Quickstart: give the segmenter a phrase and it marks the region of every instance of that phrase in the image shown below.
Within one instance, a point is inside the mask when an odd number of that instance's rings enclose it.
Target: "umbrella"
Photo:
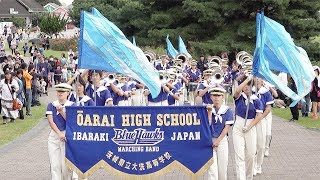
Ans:
[[[27,42],[34,43],[41,43],[41,39],[37,38],[32,38],[34,39],[31,39]]]

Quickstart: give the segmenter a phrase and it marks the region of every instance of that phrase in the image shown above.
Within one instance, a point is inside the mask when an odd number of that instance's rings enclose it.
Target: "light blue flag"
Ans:
[[[192,57],[188,52],[184,43],[181,37],[179,35],[178,41],[179,53],[182,53],[185,54],[190,60]]]
[[[254,54],[253,71],[253,75],[264,79],[279,88],[282,92],[294,101],[289,105],[291,107],[297,104],[304,96],[310,92],[313,79],[314,81],[315,75],[311,63],[305,50],[302,48],[295,45],[290,35],[281,24],[261,14],[258,13],[256,18],[257,24],[257,33],[256,48]],[[287,73],[292,77],[297,88],[297,93],[294,92],[282,82],[280,78],[270,70],[275,70]]]
[[[102,70],[124,74],[132,77],[145,84],[149,89],[153,97],[157,97],[160,92],[161,86],[159,79],[159,74],[152,66],[140,48],[133,45],[124,35],[119,28],[100,14],[100,12],[93,8],[92,12],[93,14],[86,12],[81,12],[80,32],[79,55],[79,63],[78,61],[79,68],[86,69]]]
[[[172,58],[176,58],[179,53],[173,46],[169,39],[169,35],[168,34],[166,38],[167,48],[167,55]]]
[[[135,37],[133,35],[132,39],[132,43],[135,47],[136,45],[137,47]]]

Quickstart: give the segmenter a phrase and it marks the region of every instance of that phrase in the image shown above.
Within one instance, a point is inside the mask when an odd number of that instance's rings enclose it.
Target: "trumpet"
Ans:
[[[116,82],[117,85],[119,82],[119,80],[115,78],[117,77],[113,74],[109,74],[107,78],[107,83],[111,83],[109,84]]]

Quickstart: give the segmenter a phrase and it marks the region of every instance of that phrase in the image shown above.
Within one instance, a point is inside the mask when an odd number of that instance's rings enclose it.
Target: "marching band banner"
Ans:
[[[79,176],[84,178],[88,176],[98,169],[103,166],[108,170],[125,178],[148,178],[161,175],[173,169],[178,167],[183,170],[193,178],[197,177],[207,170],[212,163],[212,152],[213,154],[211,135],[205,107],[201,106],[180,106],[152,107],[67,107],[66,148],[66,162]]]

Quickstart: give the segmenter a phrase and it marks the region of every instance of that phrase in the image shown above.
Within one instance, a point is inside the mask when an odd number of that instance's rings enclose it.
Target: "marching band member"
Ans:
[[[197,63],[196,61],[192,61],[191,63],[191,67],[187,72],[189,81],[187,91],[187,97],[190,102],[191,105],[194,105],[195,99],[194,92],[196,91],[198,84],[201,80],[201,72],[197,67]]]
[[[122,95],[118,95],[117,101],[117,105],[120,106],[129,106],[129,100],[128,100],[130,95],[130,91],[131,91],[126,81],[126,76],[122,76],[118,79],[120,79],[120,81],[118,85],[117,86],[123,93],[120,94]]]
[[[83,80],[81,76],[78,76],[78,82],[76,84],[76,93],[71,93],[69,97],[69,101],[75,102],[77,106],[95,106],[95,104],[93,100],[88,96],[86,94],[85,88],[86,84],[84,80]]]
[[[162,82],[161,85],[161,89],[160,93],[157,97],[153,98],[152,97],[152,96],[148,87],[145,87],[145,91],[143,92],[144,96],[147,96],[148,100],[148,106],[167,106],[168,104],[168,94],[173,95],[173,94],[168,86],[167,79],[161,75],[161,74],[159,75],[163,77],[161,78],[160,78]]]
[[[179,92],[180,86],[176,84],[176,85],[173,84],[176,79],[176,74],[172,72],[169,72],[169,81],[168,83],[172,85],[173,85],[171,91],[171,92],[168,97],[168,105],[171,106],[173,105],[174,106],[178,104],[180,96],[179,95],[180,93]]]
[[[254,162],[254,158],[256,153],[256,146],[257,140],[256,133],[256,129],[255,125],[262,119],[262,115],[263,110],[261,102],[255,94],[249,97],[251,89],[251,82],[252,78],[251,74],[248,78],[237,87],[234,93],[235,105],[235,110],[236,116],[234,125],[233,130],[233,139],[235,154],[236,167],[237,175],[237,179],[244,180],[249,180],[253,179]],[[247,104],[249,100],[247,120],[245,120],[246,116],[247,108]]]
[[[144,88],[144,84],[140,83],[140,82],[135,80],[134,82],[135,92],[132,96],[132,105],[135,106],[143,106],[147,105],[145,103],[145,99],[143,93]]]
[[[213,101],[213,107],[211,104],[207,104],[209,125],[210,125],[213,142],[214,154],[213,152],[214,162],[209,169],[208,174],[208,179],[212,179],[227,180],[228,154],[228,138],[227,134],[231,125],[234,123],[234,117],[231,108],[223,104],[224,96],[226,92],[222,86],[218,85],[217,87],[212,88],[211,87],[209,91],[211,100]]]
[[[210,83],[212,83],[211,80],[213,73],[213,71],[209,69],[203,72],[204,79],[202,83],[200,85],[199,83],[198,90],[198,96],[203,98],[202,99],[203,105],[211,104],[213,103],[211,97],[210,99],[210,94],[208,90],[210,89]]]
[[[265,151],[264,156],[267,157],[269,156],[269,152],[272,136],[272,109],[268,115],[271,118],[267,118],[266,116],[267,123],[266,121],[266,140]],[[273,98],[274,99],[278,98],[278,93],[273,85],[267,82],[265,82],[265,86],[270,92]]]
[[[267,88],[262,85],[264,85],[264,81],[260,78],[256,78],[257,90],[257,95],[260,100],[262,104],[263,113],[262,115],[263,119],[256,124],[257,144],[257,154],[255,160],[255,168],[254,175],[263,173],[262,172],[262,165],[265,151],[266,139],[266,130],[267,122],[271,120],[272,120],[271,108],[271,104],[273,104],[273,98],[270,92]]]
[[[113,100],[110,92],[102,83],[102,71],[97,70],[92,73],[92,80],[94,85],[92,87],[94,88],[95,86],[97,92],[93,93],[93,97],[92,99],[96,101],[96,106],[113,106]]]
[[[170,68],[169,64],[167,62],[166,55],[162,55],[161,58],[161,62],[156,65],[155,67],[158,71],[161,70],[166,70]]]
[[[67,100],[69,93],[72,89],[71,85],[64,83],[62,83],[55,86],[57,93],[58,100],[52,102],[48,104],[46,114],[51,130],[48,139],[48,150],[50,162],[51,179],[56,180],[64,180],[71,179],[71,172],[65,164],[65,146],[66,138],[65,134],[66,124],[66,117],[65,106],[74,106],[73,102]]]

